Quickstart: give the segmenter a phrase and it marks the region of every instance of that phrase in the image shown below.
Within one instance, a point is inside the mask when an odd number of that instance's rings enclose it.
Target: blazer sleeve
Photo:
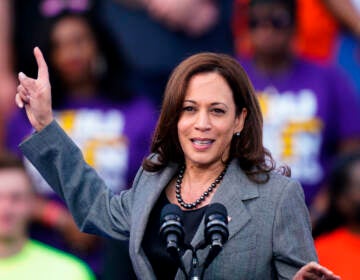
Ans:
[[[311,228],[310,219],[306,205],[304,201],[304,195],[302,187],[297,181],[290,180],[283,189],[281,193],[278,205],[276,209],[273,230],[274,265],[277,271],[278,279],[291,279],[302,266],[311,261],[317,261],[317,257],[311,232]]]
[[[82,231],[123,240],[128,238],[130,225],[133,190],[122,191],[119,195],[114,195],[99,176],[95,170],[86,163],[80,150],[73,141],[69,138],[55,120],[41,131],[32,135],[20,144],[20,148],[23,153],[36,168],[53,189],[66,203],[73,216],[76,223]],[[136,177],[139,179],[141,170]]]

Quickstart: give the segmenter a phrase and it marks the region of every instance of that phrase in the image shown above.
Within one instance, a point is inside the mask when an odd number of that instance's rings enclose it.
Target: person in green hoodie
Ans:
[[[20,280],[24,279],[51,280],[63,279],[74,280],[94,280],[95,278],[90,269],[81,261],[73,256],[53,248],[34,240],[30,239],[27,232],[29,223],[36,205],[35,194],[21,160],[7,153],[0,155],[0,279],[9,279]]]

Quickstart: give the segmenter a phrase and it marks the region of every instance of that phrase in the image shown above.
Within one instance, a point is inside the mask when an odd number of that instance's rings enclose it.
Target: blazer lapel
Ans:
[[[245,174],[238,165],[237,161],[233,160],[229,166],[228,170],[228,174],[224,176],[223,182],[219,188],[216,192],[212,201],[212,203],[222,203],[226,207],[228,214],[228,218],[229,240],[246,225],[250,221],[251,217],[247,210],[243,201],[256,198],[259,196],[258,188],[257,184],[250,181]]]
[[[134,235],[134,243],[137,254],[140,250],[141,244],[150,214],[161,193],[168,184],[175,174],[177,170],[177,164],[171,164],[162,171],[163,172],[157,173],[148,173],[147,179],[144,184],[141,188],[141,192],[140,197],[136,200],[139,202],[136,206],[136,211],[132,214],[136,216],[133,220],[134,224],[133,228],[136,229]]]
[[[259,196],[257,184],[250,181],[238,165],[237,160],[233,160],[230,164],[222,182],[219,186],[211,202],[211,203],[215,203],[215,202],[223,204],[226,208],[228,213],[228,218],[229,240],[237,233],[250,221],[251,217],[247,210],[243,201],[250,199],[253,199]],[[194,247],[204,240],[204,232],[205,226],[204,222],[205,218],[204,216],[195,234],[191,244]],[[207,248],[198,253],[199,262],[202,264],[207,256],[209,249]],[[183,256],[184,265],[191,263],[192,254],[189,250]]]

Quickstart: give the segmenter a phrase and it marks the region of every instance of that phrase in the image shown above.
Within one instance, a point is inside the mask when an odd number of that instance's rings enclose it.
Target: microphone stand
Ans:
[[[205,243],[207,242],[202,242],[199,244],[194,248],[191,245],[190,247],[192,251],[192,258],[190,274],[190,280],[202,280],[204,276],[205,271],[220,252],[222,250],[223,246],[220,242],[215,242],[214,244],[210,245],[210,249],[208,254],[205,260],[204,264],[200,265],[199,262],[196,251],[204,249],[209,245]]]
[[[191,267],[190,269],[189,276],[186,272],[185,266],[182,260],[182,255],[180,249],[170,245],[167,249],[168,252],[178,265],[178,266],[184,274],[186,280],[202,280],[204,276],[205,271],[220,252],[224,246],[219,242],[215,242],[214,244],[210,245],[210,249],[204,263],[200,265],[197,255],[197,251],[205,249],[209,245],[205,242],[202,242],[194,248],[190,244],[186,244],[184,249],[190,249],[192,253]]]
[[[185,245],[185,249],[190,249],[192,253],[191,267],[190,269],[189,276],[186,272],[184,264],[182,260],[180,250],[168,250],[171,256],[176,262],[183,273],[184,273],[186,280],[202,280],[203,278],[204,270],[204,266],[200,264],[197,255],[197,251],[198,249],[202,249],[206,247],[206,246],[205,242],[204,244],[200,244],[203,246],[198,246],[194,248],[190,245]],[[209,258],[208,256],[207,259]]]
[[[171,246],[174,244],[171,244],[171,245],[167,247],[167,251],[173,259],[174,260],[175,260],[178,266],[184,274],[186,280],[189,280],[189,277],[186,272],[185,266],[182,260],[181,250],[176,246]],[[192,247],[189,249],[193,249]]]
[[[197,256],[196,251],[194,248],[190,248],[192,249],[192,258],[190,274],[190,280],[201,280],[203,277],[203,272],[204,274],[203,268],[199,265],[199,261]]]

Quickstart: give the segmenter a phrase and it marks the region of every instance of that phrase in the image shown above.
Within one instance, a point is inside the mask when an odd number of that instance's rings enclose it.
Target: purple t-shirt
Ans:
[[[360,108],[354,89],[343,73],[334,68],[327,68],[308,62],[300,60],[294,60],[291,67],[287,70],[277,74],[267,74],[256,69],[252,61],[239,59],[241,64],[249,75],[258,96],[264,119],[264,146],[269,149],[278,164],[285,163],[291,167],[293,177],[299,180],[303,186],[307,204],[309,205],[319,189],[326,175],[326,170],[337,150],[340,140],[355,138],[360,139]]]
[[[87,163],[94,167],[110,188],[116,192],[129,188],[136,173],[143,159],[149,152],[149,147],[157,116],[153,105],[146,98],[136,98],[124,104],[115,105],[98,98],[84,101],[69,102],[59,110],[54,110],[54,116],[60,125],[81,149]],[[8,128],[7,146],[13,151],[19,153],[18,146],[23,139],[33,131],[26,117],[25,112],[19,110],[9,123]],[[38,179],[38,175],[33,175],[38,172],[29,167],[31,175],[35,181],[39,191],[43,193],[52,192]]]
[[[81,149],[87,162],[93,166],[111,189],[116,192],[129,188],[144,157],[148,155],[152,135],[157,117],[154,106],[147,99],[140,97],[122,104],[112,104],[98,98],[84,101],[70,102],[66,104],[59,110],[54,110],[54,115],[57,121]],[[32,237],[65,251],[72,253],[85,260],[97,275],[101,273],[103,255],[101,242],[96,250],[85,255],[72,251],[57,232],[44,226],[34,225],[31,232]],[[19,109],[8,124],[7,143],[8,148],[20,155],[18,144],[33,131],[24,111]],[[27,160],[26,165],[34,185],[40,193],[49,198],[59,201],[59,199],[50,188],[37,171]]]

